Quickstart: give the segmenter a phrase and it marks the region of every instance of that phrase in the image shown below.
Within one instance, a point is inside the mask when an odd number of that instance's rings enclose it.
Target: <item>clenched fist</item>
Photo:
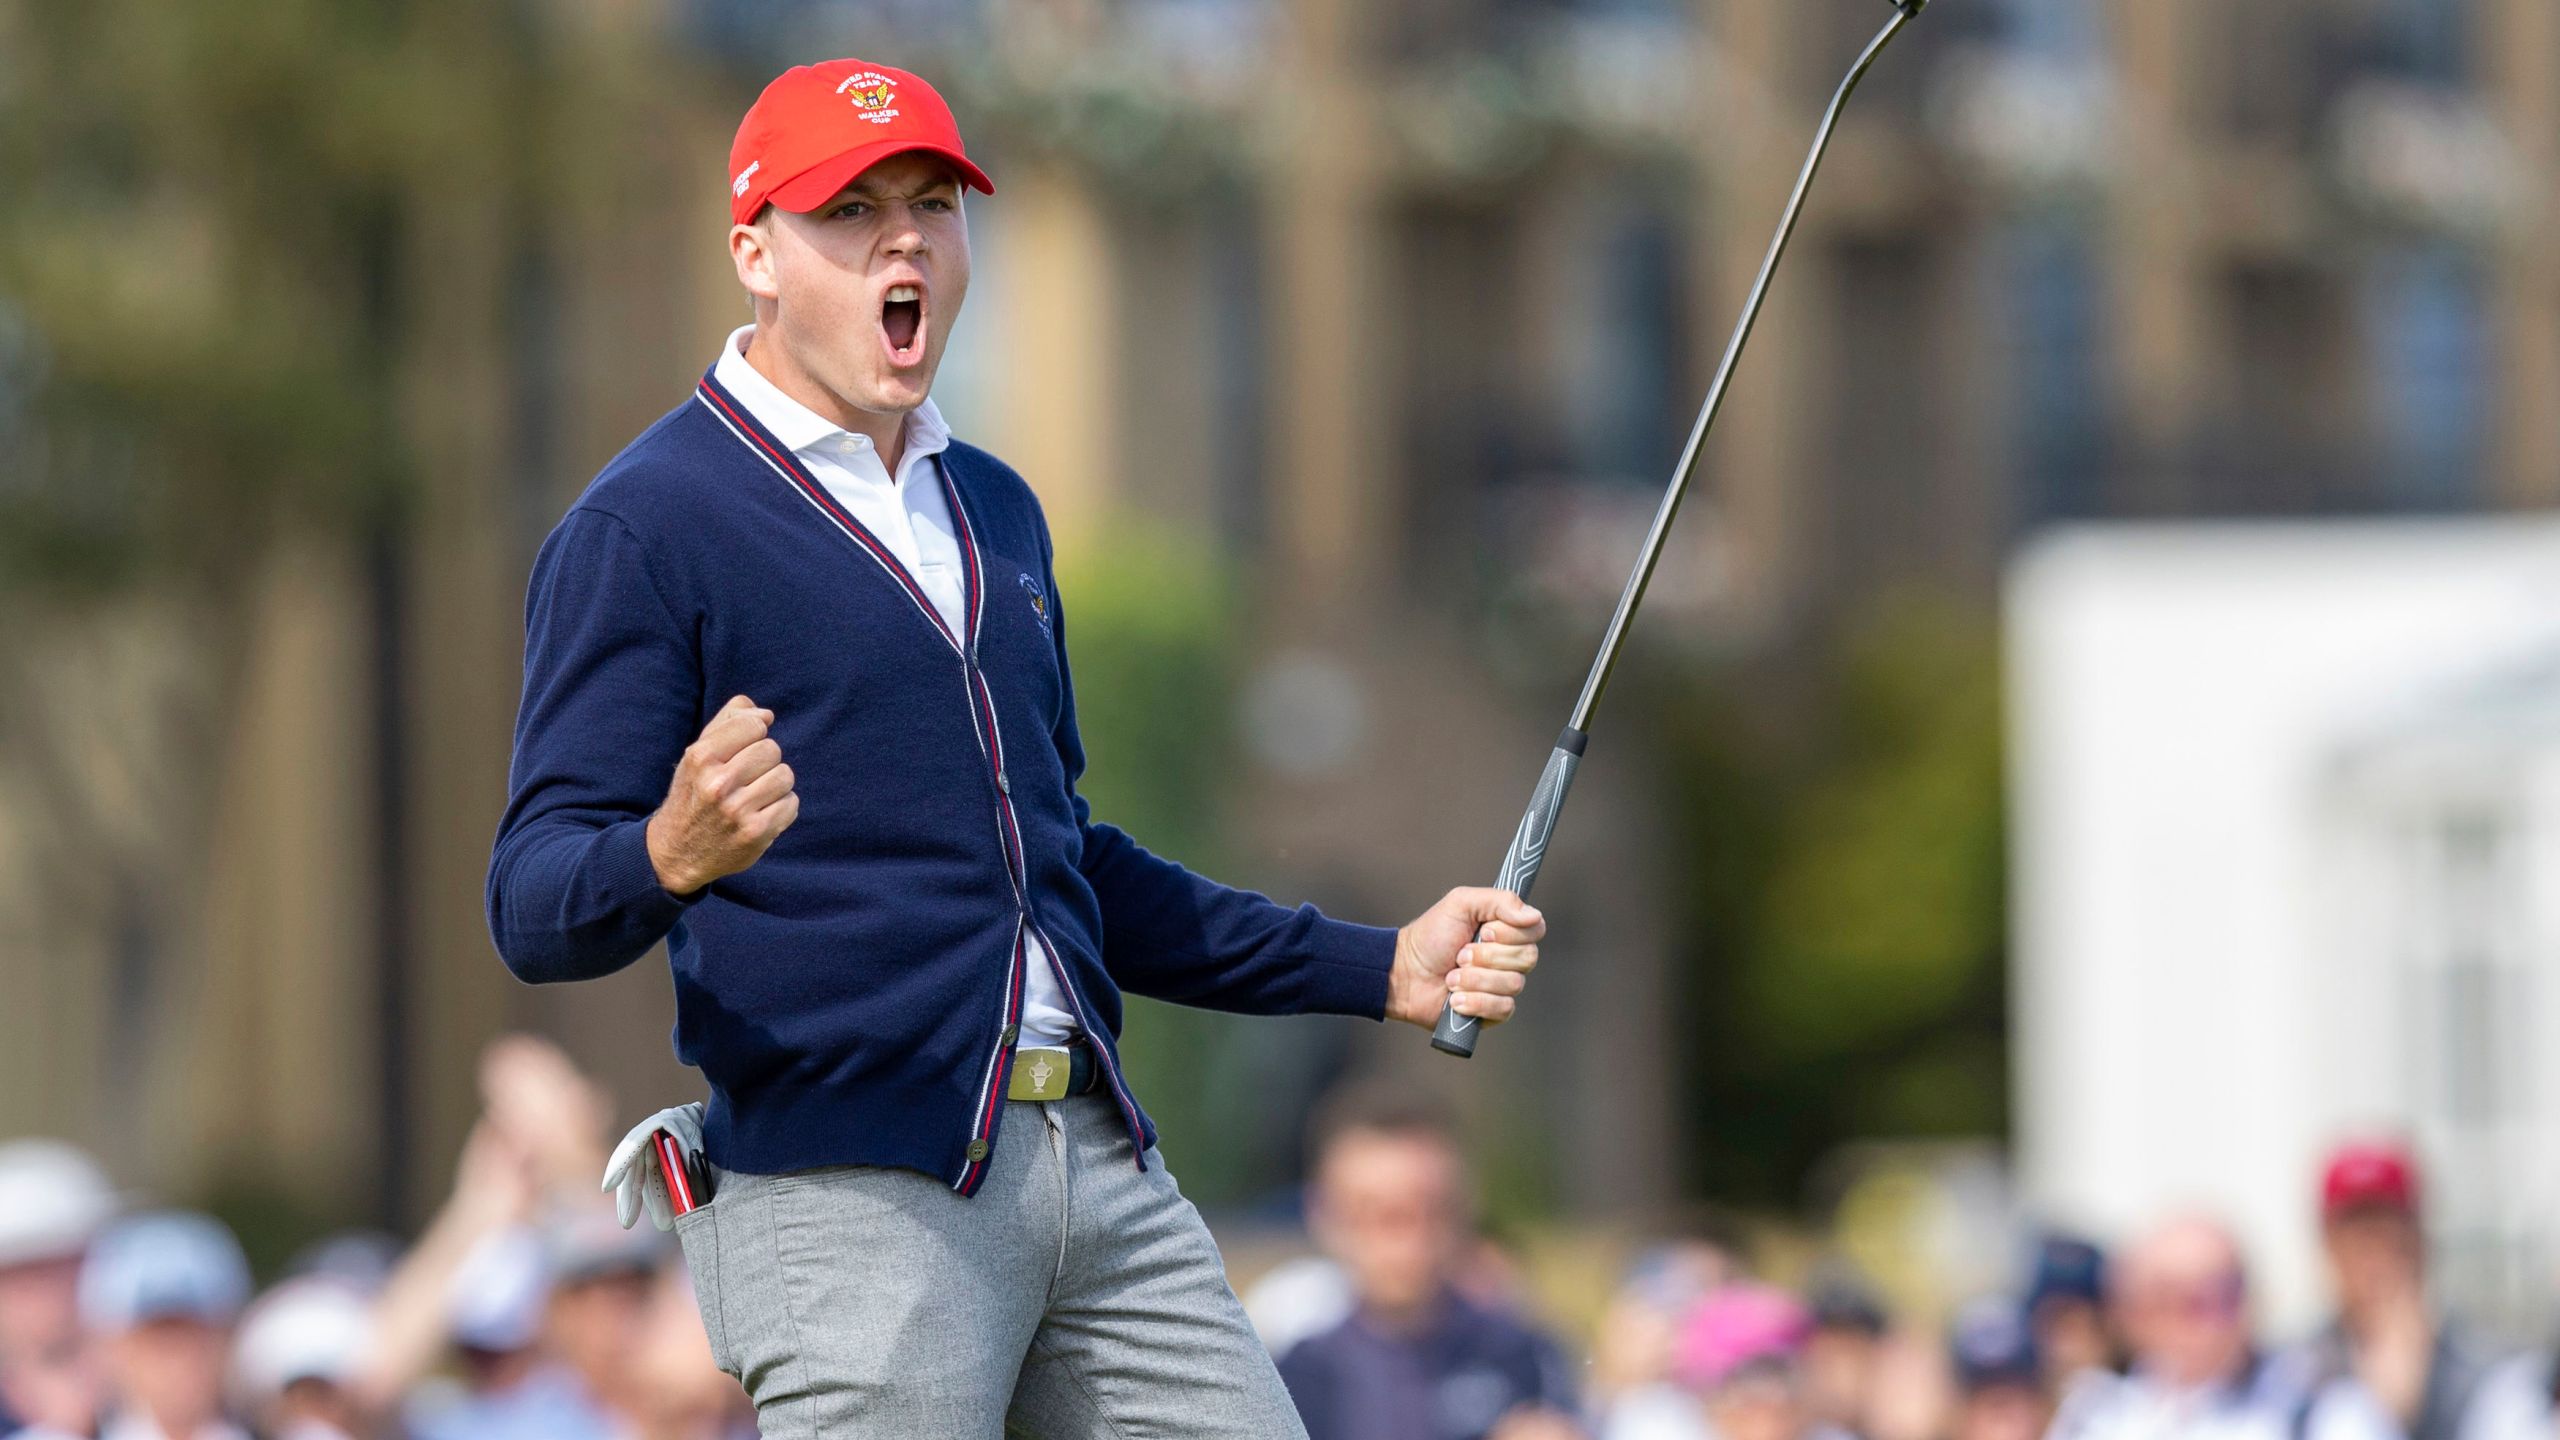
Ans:
[[[1429,1029],[1436,1025],[1444,1000],[1460,1014],[1493,1025],[1509,1019],[1539,957],[1538,944],[1548,929],[1540,912],[1510,891],[1472,887],[1453,889],[1428,911],[1399,931],[1390,973],[1387,1015]]]
[[[647,850],[662,887],[677,895],[689,894],[722,877],[744,871],[756,863],[799,813],[793,773],[768,732],[774,715],[743,695],[733,697],[685,750],[671,782],[667,799],[646,823]]]

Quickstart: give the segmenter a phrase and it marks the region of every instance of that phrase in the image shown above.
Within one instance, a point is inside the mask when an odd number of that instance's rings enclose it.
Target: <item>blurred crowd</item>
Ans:
[[[1467,1155],[1448,1114],[1409,1089],[1351,1086],[1327,1101],[1311,1130],[1305,1254],[1258,1277],[1244,1297],[1315,1440],[2555,1440],[2555,1356],[2502,1351],[2430,1300],[2418,1167],[2403,1147],[2362,1141],[2336,1150],[2304,1210],[2319,1219],[2334,1299],[2333,1317],[2312,1336],[2270,1337],[2254,1324],[2244,1252],[2228,1228],[2204,1213],[2166,1217],[2110,1254],[2086,1239],[2048,1234],[2029,1245],[2013,1292],[1974,1298],[1946,1318],[1898,1316],[1849,1271],[1823,1268],[1794,1288],[1755,1275],[1733,1248],[1701,1237],[1665,1242],[1636,1256],[1589,1336],[1570,1341],[1543,1323],[1518,1266],[1477,1224]],[[210,1215],[151,1207],[118,1190],[82,1151],[49,1139],[0,1144],[0,1438],[51,1440],[728,1440],[756,1433],[742,1391],[714,1367],[680,1256],[652,1225],[623,1230],[599,1182],[613,1111],[601,1090],[548,1043],[515,1036],[492,1046],[481,1066],[482,1113],[459,1158],[450,1197],[413,1242],[354,1232],[311,1245],[259,1291],[237,1239]]]
[[[458,1159],[451,1194],[413,1244],[366,1232],[330,1237],[294,1257],[262,1292],[234,1234],[208,1214],[153,1208],[117,1190],[89,1156],[57,1140],[0,1144],[0,1435],[15,1440],[563,1440],[728,1440],[756,1433],[743,1393],[713,1366],[686,1274],[670,1238],[646,1225],[624,1231],[599,1184],[612,1111],[604,1092],[547,1042],[515,1036],[493,1045],[479,1067],[483,1110]]]
[[[2553,1440],[2560,1367],[2551,1353],[2504,1353],[2430,1298],[2418,1166],[2404,1146],[2360,1141],[2336,1149],[2304,1211],[2319,1222],[2335,1308],[2312,1336],[2270,1336],[2254,1322],[2246,1258],[2231,1229],[2207,1213],[2166,1216],[2110,1254],[2088,1239],[2050,1233],[2027,1244],[2012,1291],[1973,1298],[1946,1317],[1898,1317],[1851,1273],[1819,1268],[1810,1283],[1789,1289],[1755,1276],[1731,1248],[1700,1237],[1648,1248],[1625,1272],[1579,1363],[1536,1319],[1507,1262],[1474,1226],[1463,1148],[1448,1118],[1407,1096],[1340,1096],[1315,1129],[1307,1227],[1321,1254],[1282,1265],[1247,1290],[1246,1302],[1317,1440],[2312,1440]]]

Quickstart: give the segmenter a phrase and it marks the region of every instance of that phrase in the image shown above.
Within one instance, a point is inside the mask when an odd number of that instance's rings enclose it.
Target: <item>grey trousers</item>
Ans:
[[[935,1177],[881,1166],[832,1167],[771,1176],[714,1172],[714,1199],[676,1222],[715,1360],[748,1391],[767,1440],[813,1437],[1235,1437],[1304,1439],[1305,1433],[1271,1360],[1244,1316],[1209,1232],[1152,1148],[1140,1173],[1116,1108],[1098,1092],[1051,1103],[1008,1102],[991,1169],[976,1195],[964,1199]]]

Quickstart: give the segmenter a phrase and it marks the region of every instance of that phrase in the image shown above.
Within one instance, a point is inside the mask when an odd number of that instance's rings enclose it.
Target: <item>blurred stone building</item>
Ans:
[[[1104,563],[1133,525],[1169,529],[1243,577],[1247,713],[1195,717],[1239,732],[1249,763],[1215,806],[1235,879],[1379,921],[1406,917],[1449,884],[1488,880],[1764,249],[1821,102],[1883,13],[1882,0],[979,0],[975,3],[526,2],[526,10],[606,73],[615,96],[547,228],[527,233],[455,176],[418,196],[434,295],[401,359],[428,490],[414,526],[389,544],[311,547],[276,562],[248,700],[201,783],[221,787],[222,834],[200,892],[201,966],[121,953],[111,912],[69,917],[29,894],[0,914],[12,1003],[0,1011],[0,1131],[65,1130],[100,1143],[135,1177],[180,1189],[239,1173],[286,1177],[319,1207],[413,1209],[431,1195],[472,1112],[471,1055],[501,1027],[545,1029],[612,1077],[631,1115],[694,1092],[668,1055],[666,982],[653,962],[599,985],[529,991],[504,974],[482,928],[479,887],[504,789],[526,571],[539,537],[601,462],[672,403],[745,311],[720,248],[720,178],[731,128],[759,79],[791,59],[858,52],[942,77],[1001,191],[971,204],[978,279],[942,388],[960,431],[1017,461],[1045,496],[1069,562]],[[1780,654],[1843,615],[1917,585],[1984,599],[2011,543],[2047,519],[2090,516],[2464,510],[2546,503],[2560,483],[2559,21],[2541,0],[1942,0],[1877,72],[1846,127],[1740,378],[1642,628],[1652,653]],[[1291,1130],[1295,1103],[1341,1063],[1392,1063],[1528,1122],[1520,1156],[1575,1214],[1650,1212],[1674,1199],[1686,1125],[1673,1091],[1683,1040],[1662,917],[1683,879],[1660,862],[1641,752],[1596,747],[1540,894],[1560,928],[1535,1014],[1459,1072],[1405,1033],[1325,1031],[1304,1049],[1227,1030],[1203,1063],[1269,1067],[1282,1081],[1242,1123]]]

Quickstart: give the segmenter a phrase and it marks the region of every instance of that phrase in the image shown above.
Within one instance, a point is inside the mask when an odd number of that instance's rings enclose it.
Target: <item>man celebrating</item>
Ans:
[[[953,438],[928,395],[970,281],[963,188],[992,193],[941,98],[917,76],[854,59],[791,69],[749,110],[732,148],[730,254],[754,310],[689,397],[606,466],[544,543],[530,583],[523,705],[487,894],[492,936],[513,972],[534,983],[604,976],[667,939],[678,1001],[677,1051],[712,1087],[698,1120],[710,1196],[678,1221],[715,1355],[753,1397],[765,1435],[1301,1435],[1198,1217],[1171,1180],[1116,1055],[1123,991],[1226,1011],[1390,1016],[1428,1028],[1445,1000],[1489,1025],[1511,1015],[1545,925],[1516,895],[1459,888],[1399,932],[1350,924],[1195,877],[1092,818],[1074,787],[1084,767],[1050,537],[1034,492],[1000,460]]]

